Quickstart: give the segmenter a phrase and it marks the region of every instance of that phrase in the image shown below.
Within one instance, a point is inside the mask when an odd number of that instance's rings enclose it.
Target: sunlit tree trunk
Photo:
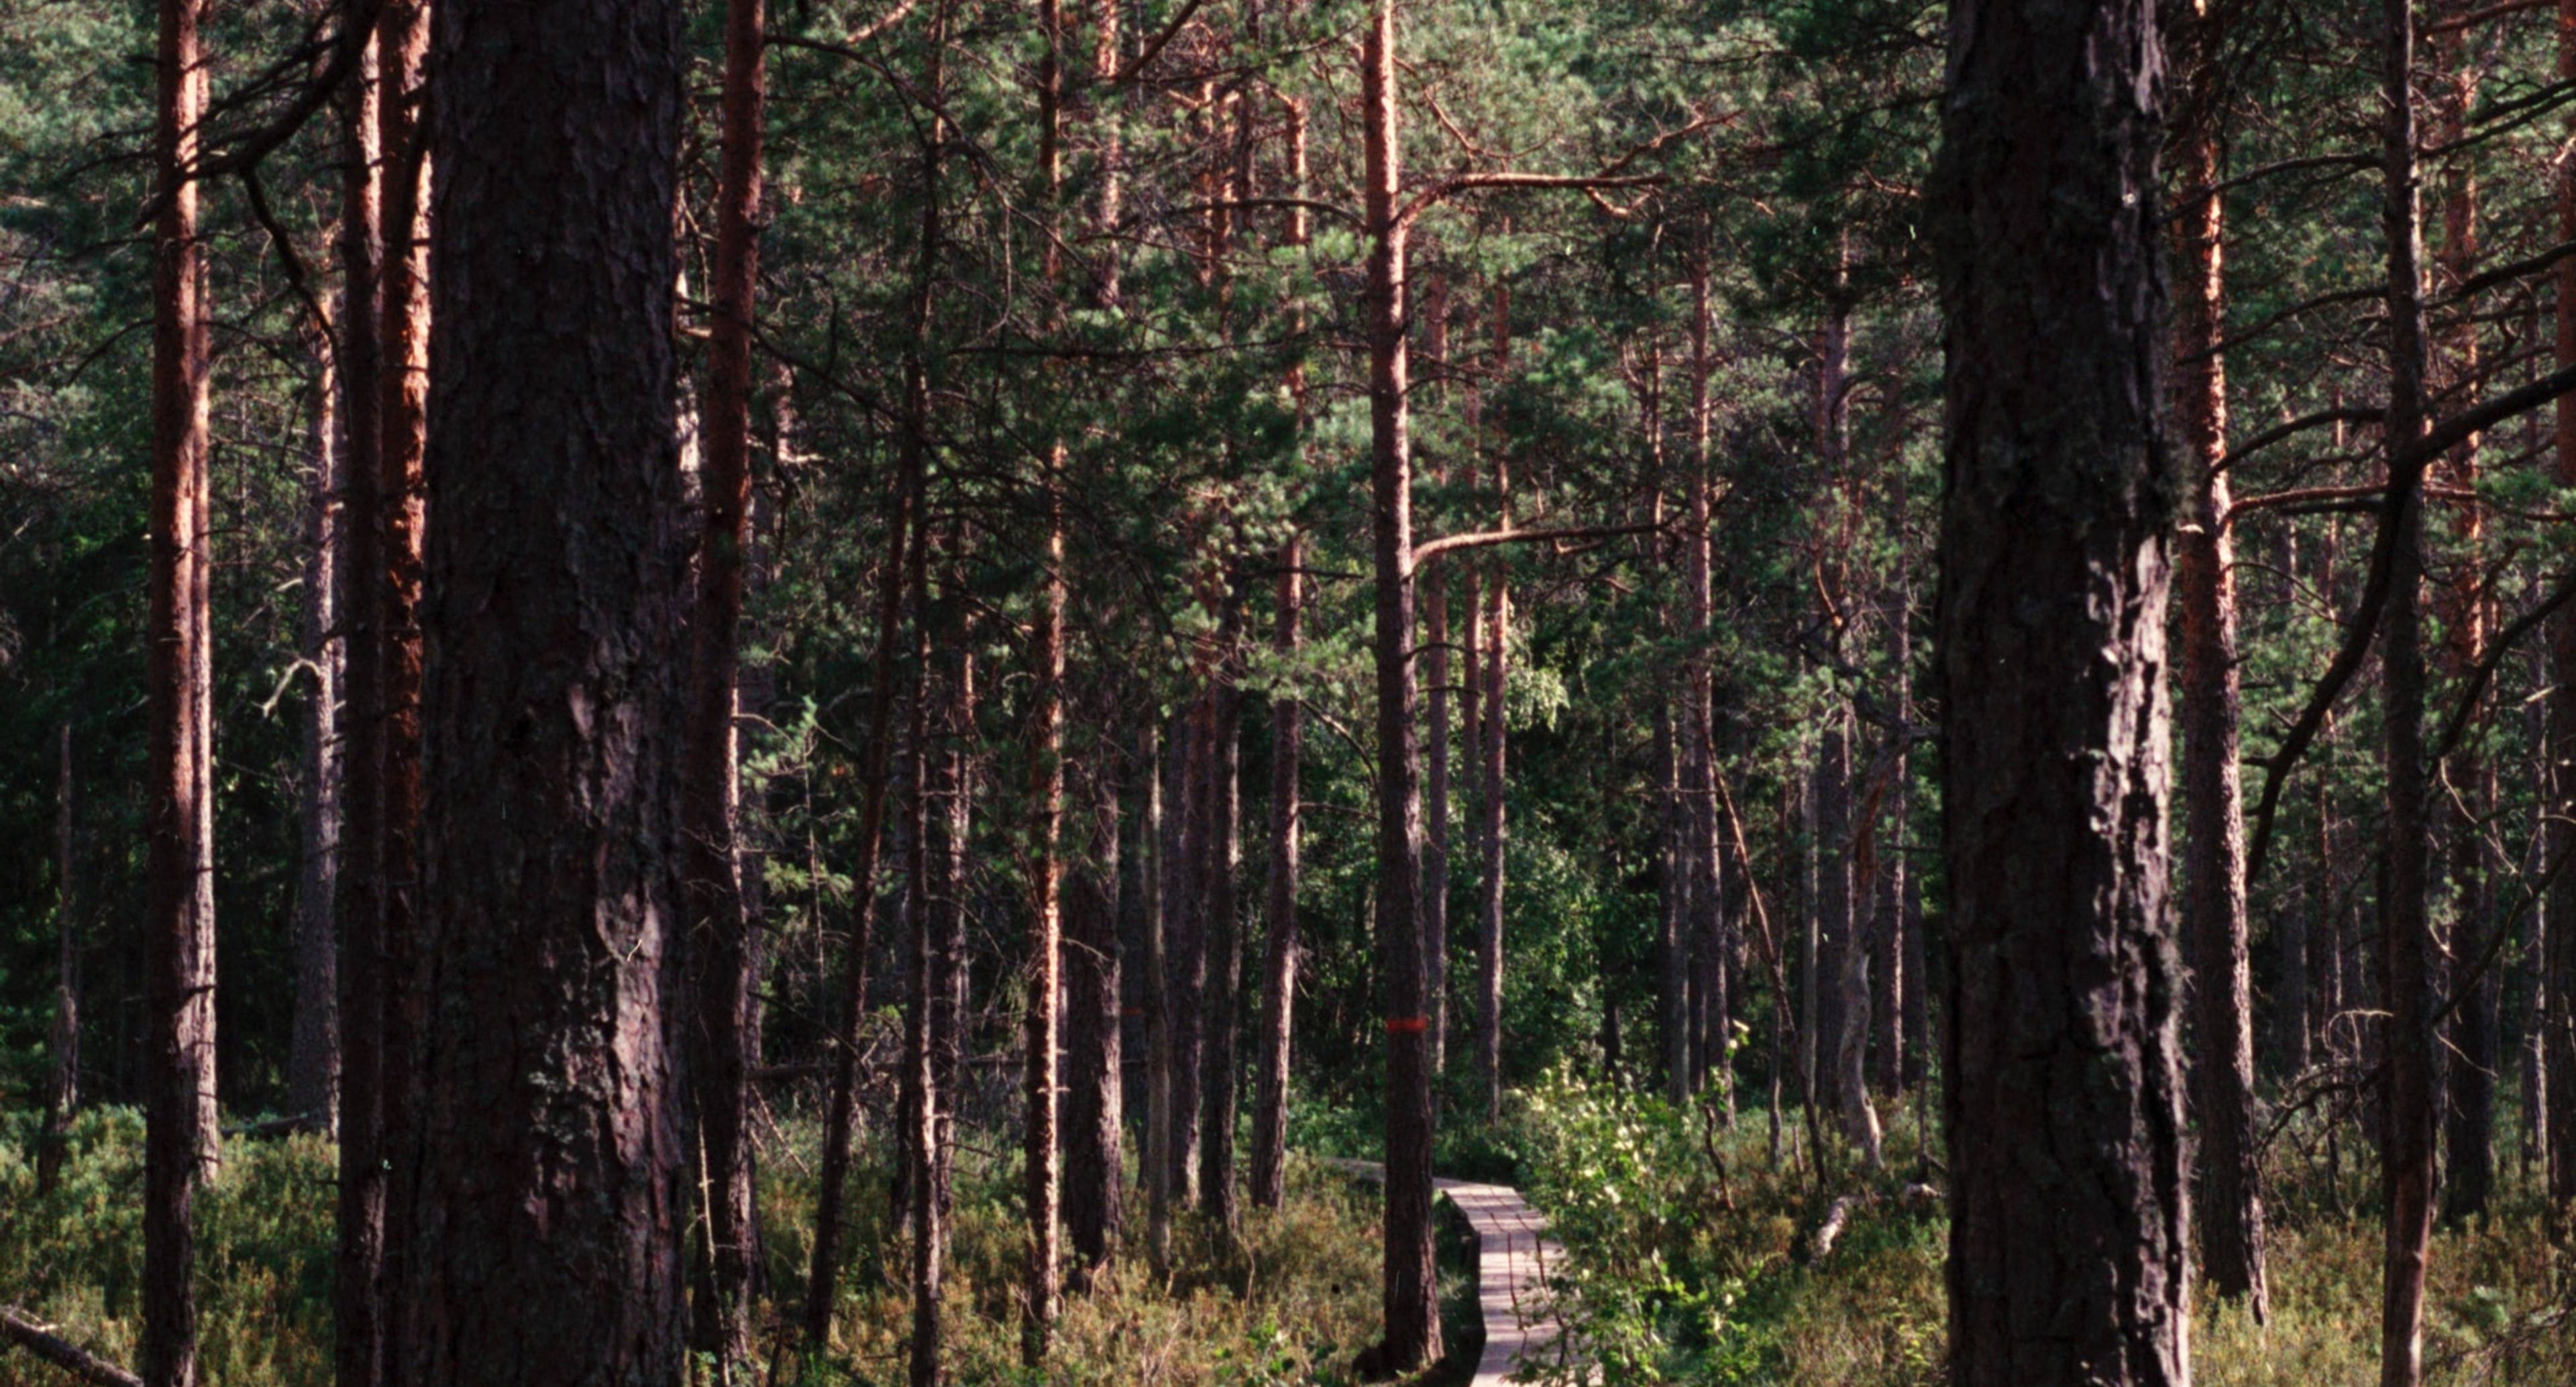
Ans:
[[[144,1245],[142,1375],[149,1387],[192,1387],[198,1374],[194,1284],[194,1193],[214,1160],[214,923],[198,889],[213,867],[205,854],[207,704],[204,696],[206,459],[209,403],[205,267],[198,226],[199,188],[188,174],[197,158],[208,71],[198,39],[202,12],[196,0],[160,0],[157,56],[155,253],[150,548],[147,606],[146,971]]]

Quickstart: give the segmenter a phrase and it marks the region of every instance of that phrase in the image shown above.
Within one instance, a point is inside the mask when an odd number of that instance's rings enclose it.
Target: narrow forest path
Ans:
[[[1546,1286],[1546,1269],[1566,1256],[1562,1245],[1545,1236],[1543,1219],[1516,1187],[1435,1177],[1434,1187],[1459,1210],[1478,1239],[1478,1296],[1486,1339],[1469,1387],[1504,1387],[1520,1364],[1560,1350],[1564,1330]],[[1321,1164],[1363,1179],[1383,1179],[1379,1162],[1340,1158],[1318,1158]]]

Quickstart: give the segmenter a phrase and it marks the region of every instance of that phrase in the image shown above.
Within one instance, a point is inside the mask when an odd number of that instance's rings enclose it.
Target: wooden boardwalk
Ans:
[[[1459,1210],[1478,1239],[1478,1292],[1486,1338],[1470,1387],[1503,1387],[1522,1363],[1552,1359],[1564,1350],[1563,1328],[1546,1285],[1547,1272],[1565,1255],[1561,1245],[1545,1237],[1543,1221],[1517,1189],[1501,1185],[1435,1178],[1434,1188]],[[1382,1167],[1376,1162],[1326,1158],[1320,1163],[1362,1178],[1382,1179]]]

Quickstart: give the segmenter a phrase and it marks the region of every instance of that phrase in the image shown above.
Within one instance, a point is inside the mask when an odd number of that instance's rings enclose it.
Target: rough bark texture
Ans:
[[[1409,642],[1412,630],[1413,574],[1405,266],[1408,226],[1396,215],[1400,176],[1393,0],[1374,0],[1363,36],[1364,233],[1369,243],[1365,305],[1370,362],[1375,691],[1378,747],[1376,937],[1384,981],[1387,1055],[1383,1309],[1385,1336],[1369,1357],[1384,1372],[1406,1372],[1437,1359],[1442,1351],[1431,1219],[1433,1114],[1427,1047],[1426,986],[1418,895],[1421,817]]]
[[[676,1042],[679,818],[686,537],[680,531],[673,379],[673,218],[684,67],[678,5],[445,0],[434,19],[439,94],[430,133],[440,214],[431,230],[434,339],[427,466],[440,523],[430,536],[423,726],[428,780],[419,901],[428,1025],[421,1056],[415,1187],[398,1212],[410,1251],[397,1288],[408,1320],[394,1372],[411,1383],[671,1383],[683,1369],[679,1236],[684,1206]]]
[[[1293,690],[1271,700],[1271,775],[1268,810],[1269,859],[1264,908],[1265,934],[1250,1199],[1257,1208],[1276,1209],[1284,1199],[1286,1111],[1291,1075],[1294,1006],[1300,947],[1296,912],[1299,878],[1302,709]],[[1274,654],[1284,663],[1293,664],[1301,650],[1303,536],[1293,534],[1280,551]]]
[[[2167,921],[2166,538],[2174,504],[2171,447],[2159,424],[2166,339],[2155,230],[2160,109],[2158,36],[2148,0],[1959,0],[1951,9],[1944,141],[1932,193],[1948,362],[1939,642],[1943,691],[1943,844],[1949,889],[1945,1123],[1951,1175],[1950,1376],[1956,1384],[2187,1383],[2188,1232],[2179,1048],[2180,964]]]
[[[1147,1084],[1144,1145],[1139,1164],[1147,1204],[1149,1260],[1158,1273],[1170,1268],[1170,1210],[1172,1202],[1172,1129],[1168,938],[1164,906],[1171,844],[1167,829],[1166,764],[1156,723],[1149,719],[1140,733],[1135,758],[1140,797],[1135,860],[1144,974],[1140,991]]]
[[[148,777],[145,788],[147,854],[144,1245],[142,1377],[154,1387],[191,1387],[196,1379],[193,1196],[214,1157],[214,937],[208,895],[206,745],[211,735],[203,686],[207,632],[204,607],[208,342],[197,184],[179,176],[197,157],[207,78],[198,37],[202,14],[197,0],[160,0],[155,159],[161,202],[154,231],[153,437],[147,630]]]
[[[2227,384],[2218,348],[2225,327],[2223,195],[2212,193],[2189,200],[2174,221],[2174,409],[2184,465],[2184,520],[2175,539],[2174,588],[2180,610],[2178,668],[2185,851],[2181,923],[2194,961],[2190,1098],[2198,1133],[2196,1164],[2200,1266],[2222,1298],[2243,1300],[2258,1323],[2269,1316],[2264,1267],[2264,1218],[2256,1142],[2252,1021],[2239,737],[2240,717],[2233,540],[2228,528],[2229,483],[2219,466],[2227,451]],[[2179,38],[2190,47],[2185,92],[2178,100],[2180,178],[2187,188],[2210,188],[2224,176],[2217,129],[2217,61],[2202,38],[2210,22],[2204,18]]]
[[[1030,796],[1035,844],[1029,869],[1032,895],[1025,1028],[1024,1194],[1030,1241],[1026,1265],[1023,1358],[1032,1367],[1042,1364],[1050,1348],[1060,1289],[1058,1217],[1063,1175],[1058,1085],[1064,952],[1060,847],[1064,795],[1062,699],[1066,597],[1062,500],[1050,493],[1045,576],[1032,659],[1039,684],[1034,718]]]
[[[750,1136],[750,1069],[759,1060],[750,1043],[760,956],[744,900],[738,841],[740,649],[750,505],[751,346],[758,269],[765,78],[762,0],[727,0],[717,221],[707,371],[701,409],[700,531],[693,621],[682,833],[694,1049],[689,1058],[705,1228],[696,1260],[692,1348],[712,1356],[716,1381],[727,1382],[751,1355],[756,1266],[755,1155]]]

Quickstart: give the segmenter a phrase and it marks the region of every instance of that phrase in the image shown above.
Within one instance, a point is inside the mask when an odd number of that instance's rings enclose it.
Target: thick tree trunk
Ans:
[[[1265,936],[1251,1196],[1255,1208],[1277,1209],[1284,1199],[1286,1105],[1290,1086],[1294,1006],[1300,947],[1296,912],[1299,880],[1302,709],[1292,689],[1271,701],[1271,775],[1268,812],[1269,861],[1265,897]],[[1303,536],[1293,532],[1280,551],[1274,655],[1292,667],[1301,650]]]
[[[1123,1059],[1119,785],[1103,754],[1081,774],[1083,800],[1076,831],[1082,836],[1064,896],[1068,1084],[1064,1099],[1064,1215],[1074,1258],[1071,1276],[1076,1288],[1086,1288],[1108,1265],[1123,1227]]]
[[[300,638],[312,685],[299,748],[299,859],[294,944],[296,983],[287,1079],[287,1111],[315,1115],[319,1130],[336,1136],[341,1060],[338,1009],[338,946],[335,909],[340,825],[339,634],[337,630],[336,571],[340,524],[338,383],[328,344],[322,344],[315,388]]]
[[[202,12],[196,0],[160,0],[155,148],[160,202],[154,233],[153,436],[147,642],[148,715],[145,1109],[146,1122],[142,1376],[153,1387],[192,1387],[196,1379],[193,1197],[214,1156],[214,938],[200,886],[212,877],[205,850],[207,706],[202,685],[205,662],[204,563],[208,413],[208,341],[197,183],[182,176],[197,159],[208,76],[198,37]]]
[[[2159,419],[2166,340],[2157,259],[2158,38],[2148,0],[2111,0],[2072,9],[2025,0],[1960,0],[1950,9],[1950,90],[1932,199],[1947,343],[1947,427],[1939,609],[1948,943],[1945,1119],[1953,1212],[1948,1272],[1953,1383],[2188,1383],[2188,1211],[2179,1048],[2180,964],[2166,917],[2167,711],[2162,685],[2173,459]]]
[[[2430,916],[2429,796],[2422,725],[2425,682],[2421,597],[2423,559],[2422,460],[2406,457],[2424,431],[2426,359],[2412,71],[2416,38],[2411,0],[2383,0],[2383,230],[2386,240],[2389,397],[2384,426],[2392,494],[2381,523],[2392,529],[2381,657],[2385,681],[2383,756],[2387,787],[2386,886],[2381,900],[2380,973],[2387,1018],[2381,1165],[2387,1217],[2380,1374],[2383,1387],[2412,1387],[2421,1381],[2422,1320],[2433,1211],[2435,1107],[2431,987],[2437,960]]]
[[[756,1266],[755,1152],[750,1139],[750,1069],[759,1059],[750,1039],[760,954],[745,907],[738,833],[740,637],[750,502],[751,344],[758,268],[765,86],[764,0],[727,0],[716,245],[707,373],[702,405],[701,532],[698,550],[682,835],[696,1047],[687,1068],[693,1092],[706,1228],[692,1335],[694,1349],[712,1357],[715,1381],[730,1382],[738,1365],[751,1359]]]
[[[1431,1222],[1433,1114],[1427,1048],[1426,986],[1418,895],[1421,817],[1409,642],[1412,631],[1413,577],[1405,265],[1409,225],[1397,215],[1401,175],[1393,0],[1373,0],[1363,37],[1364,233],[1370,243],[1365,304],[1370,371],[1377,762],[1376,940],[1384,984],[1386,1042],[1383,1339],[1368,1355],[1377,1370],[1409,1372],[1440,1357],[1441,1339]]]
[[[678,526],[672,223],[685,69],[678,6],[663,1],[536,11],[493,0],[443,0],[434,67],[444,75],[430,130],[441,214],[430,229],[434,336],[429,475],[442,522],[430,536],[423,763],[434,770],[422,823],[419,914],[428,1014],[414,1150],[396,1154],[417,1179],[398,1211],[408,1258],[387,1299],[406,1307],[397,1376],[425,1387],[456,1383],[676,1382],[684,1360],[679,1234],[685,1209],[677,1043],[679,814],[686,540]]]
[[[2173,402],[2184,462],[2184,522],[2175,541],[2174,586],[2180,609],[2178,667],[2185,850],[2182,925],[2197,967],[2192,999],[2191,1103],[2198,1130],[2197,1161],[2201,1268],[2222,1298],[2242,1300],[2259,1323],[2268,1317],[2262,1204],[2256,1135],[2244,837],[2239,762],[2239,706],[2233,541],[2228,529],[2229,483],[2220,467],[2227,450],[2227,398],[2223,359],[2217,352],[2225,327],[2223,194],[2213,192],[2190,199],[2174,223],[2175,311]],[[2173,46],[2190,48],[2188,84],[2177,115],[2182,185],[2208,189],[2222,181],[2225,167],[2217,130],[2219,73],[2206,29],[2195,28]]]

